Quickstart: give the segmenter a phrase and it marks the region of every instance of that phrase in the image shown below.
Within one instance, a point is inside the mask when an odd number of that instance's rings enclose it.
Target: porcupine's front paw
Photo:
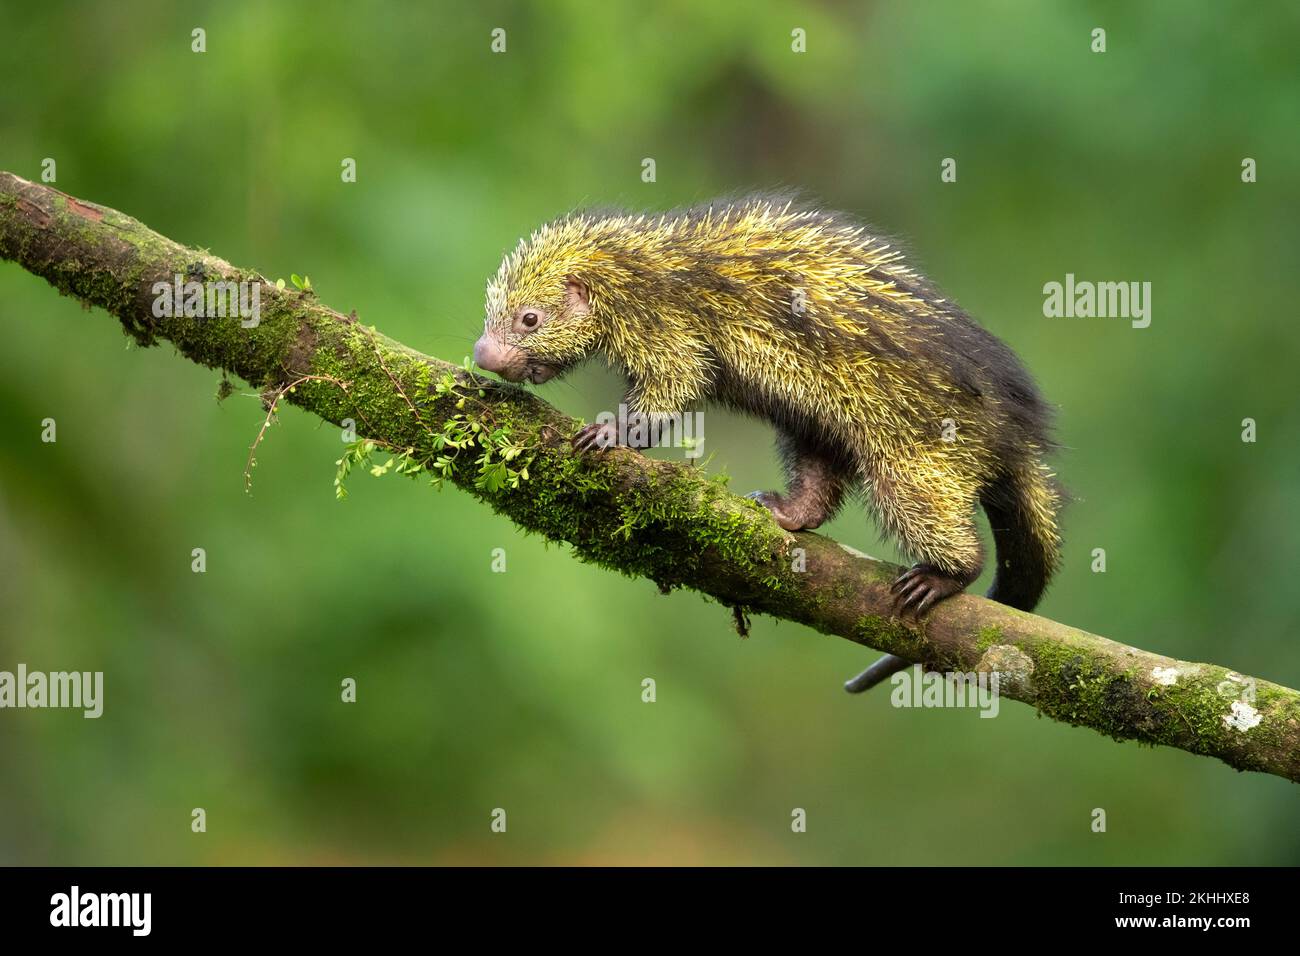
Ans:
[[[894,612],[900,617],[909,612],[918,617],[942,600],[963,590],[974,577],[956,576],[931,564],[918,563],[900,575],[892,584],[890,589],[894,596]]]
[[[571,439],[571,444],[574,449],[580,451],[605,450],[618,446],[618,432],[616,426],[611,423],[592,423],[581,428]]]
[[[770,511],[779,526],[785,530],[791,531],[802,530],[808,526],[803,517],[792,513],[786,506],[786,501],[783,496],[775,492],[756,491],[744,496],[761,504]]]

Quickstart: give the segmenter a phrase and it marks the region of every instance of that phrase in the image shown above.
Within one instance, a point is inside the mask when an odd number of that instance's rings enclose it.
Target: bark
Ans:
[[[279,290],[256,273],[163,237],[123,214],[0,171],[0,254],[87,304],[107,309],[141,345],[166,340],[192,361],[230,372],[263,390],[269,401],[284,399],[336,425],[352,418],[359,433],[428,464],[447,451],[438,441],[445,428],[481,426],[480,436],[503,429],[531,458],[528,478],[515,487],[494,487],[469,455],[456,460],[447,478],[529,531],[570,544],[577,557],[669,588],[692,588],[735,610],[737,623],[750,613],[767,613],[945,672],[998,672],[1001,695],[1027,703],[1053,719],[1091,728],[1119,740],[1133,739],[1218,758],[1237,769],[1263,771],[1300,782],[1300,692],[1212,664],[1185,662],[1120,643],[968,594],[947,600],[916,625],[892,618],[888,584],[899,570],[815,533],[784,533],[760,506],[727,492],[724,485],[687,464],[652,460],[625,449],[579,455],[567,443],[579,424],[525,390],[488,379],[406,348],[296,289]],[[155,318],[153,283],[172,283],[178,273],[202,281],[261,281],[261,318],[256,328],[244,328],[238,319]]]

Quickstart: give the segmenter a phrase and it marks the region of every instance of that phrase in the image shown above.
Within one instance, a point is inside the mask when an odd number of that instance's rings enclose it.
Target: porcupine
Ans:
[[[973,516],[978,502],[989,516],[998,563],[988,597],[1021,610],[1034,609],[1059,563],[1058,513],[1061,496],[1049,466],[1051,410],[1016,355],[906,264],[897,247],[849,219],[784,197],[760,195],[658,214],[577,211],[540,228],[507,256],[488,286],[485,328],[474,349],[476,364],[509,380],[543,383],[598,351],[627,378],[626,408],[653,421],[710,401],[772,422],[788,479],[786,493],[754,492],[783,529],[812,530],[833,516],[851,491],[861,489],[879,525],[916,563],[892,584],[896,613],[918,616],[970,584],[982,571],[983,551]],[[609,448],[619,440],[616,425],[587,425],[572,440],[579,449]],[[888,655],[848,686],[863,690],[907,664]]]

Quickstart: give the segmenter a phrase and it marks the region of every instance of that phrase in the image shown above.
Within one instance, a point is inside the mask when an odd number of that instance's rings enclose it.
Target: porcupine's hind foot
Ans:
[[[815,529],[835,515],[843,501],[845,489],[843,473],[822,453],[793,437],[781,433],[777,441],[788,474],[788,492],[783,495],[776,492],[756,491],[746,496],[769,509],[780,528],[790,531]]]
[[[947,573],[933,564],[918,563],[897,577],[889,589],[894,595],[894,615],[901,617],[909,611],[917,618],[940,601],[962,590],[978,577],[980,566],[958,574]],[[864,671],[844,684],[845,690],[856,695],[862,693],[912,665],[908,660],[887,653]]]
[[[894,612],[899,616],[909,613],[919,617],[940,601],[965,589],[978,575],[978,569],[973,573],[966,572],[955,574],[945,571],[932,564],[918,563],[900,575],[892,584],[890,589],[894,597]]]
[[[814,530],[834,515],[839,501],[838,492],[829,498],[827,487],[805,482],[785,495],[774,492],[755,491],[745,497],[760,503],[771,512],[778,525],[787,531]]]
[[[745,496],[760,503],[769,510],[780,527],[789,531],[810,530],[819,526],[824,519],[814,514],[806,514],[799,504],[775,492],[755,491]]]
[[[869,472],[868,488],[882,527],[900,542],[905,552],[921,560],[896,578],[890,589],[894,597],[894,615],[919,618],[941,601],[964,589],[978,577],[983,565],[983,550],[974,520],[976,495],[958,469],[941,457],[919,455]]]

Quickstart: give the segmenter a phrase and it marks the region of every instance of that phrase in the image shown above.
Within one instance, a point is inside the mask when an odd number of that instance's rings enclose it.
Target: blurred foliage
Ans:
[[[0,12],[0,166],[34,179],[53,156],[61,190],[127,211],[161,232],[272,276],[309,273],[321,298],[417,348],[459,362],[481,326],[484,279],[524,231],[584,202],[660,209],[746,188],[794,185],[907,241],[924,270],[1023,356],[1061,412],[1059,471],[1077,498],[1066,515],[1067,563],[1042,612],[1115,639],[1300,686],[1296,477],[1296,275],[1300,140],[1295,7],[1251,2],[601,3],[3,3]],[[333,499],[340,433],[290,409],[262,447],[251,496],[241,476],[262,412],[249,387],[217,403],[220,374],[128,343],[115,325],[9,264],[0,265],[0,668],[105,670],[105,715],[95,722],[68,711],[0,711],[0,863],[604,863],[1275,864],[1300,862],[1296,788],[1180,752],[1121,745],[1007,702],[996,721],[965,711],[893,710],[884,692],[853,700],[838,686],[873,656],[850,644],[761,618],[742,642],[720,606],[582,565],[454,491],[355,475],[347,501]],[[1153,282],[1153,323],[1042,317],[1042,285],[1065,276]],[[740,492],[780,483],[765,426],[716,414],[707,418],[706,449]],[[588,420],[617,400],[618,382],[594,365],[540,393]],[[893,556],[856,507],[827,530],[875,555]],[[190,808],[207,808],[208,833],[190,834]],[[492,808],[508,809],[509,833],[489,833]],[[940,183],[940,159],[958,158],[958,183]],[[1258,184],[1239,181],[1243,156],[1259,161]],[[807,808],[808,833],[790,833],[791,808]],[[58,420],[58,444],[38,442],[44,417]],[[1108,53],[1089,52],[1094,26],[1108,29]],[[359,683],[358,704],[338,701],[345,676]],[[1092,808],[1107,809],[1109,833],[1090,832]],[[1258,443],[1239,440],[1242,418],[1259,421]],[[507,29],[507,53],[489,52],[492,28]],[[340,183],[342,158],[357,159],[358,182]],[[792,28],[808,30],[807,53],[790,52]],[[645,676],[658,680],[658,703],[640,702]],[[207,549],[207,573],[190,572],[193,547]],[[640,182],[642,158],[657,160],[658,182]],[[1096,547],[1107,549],[1108,573],[1089,573]],[[192,28],[207,30],[207,53],[190,52]],[[492,549],[505,548],[508,572],[491,573]]]

